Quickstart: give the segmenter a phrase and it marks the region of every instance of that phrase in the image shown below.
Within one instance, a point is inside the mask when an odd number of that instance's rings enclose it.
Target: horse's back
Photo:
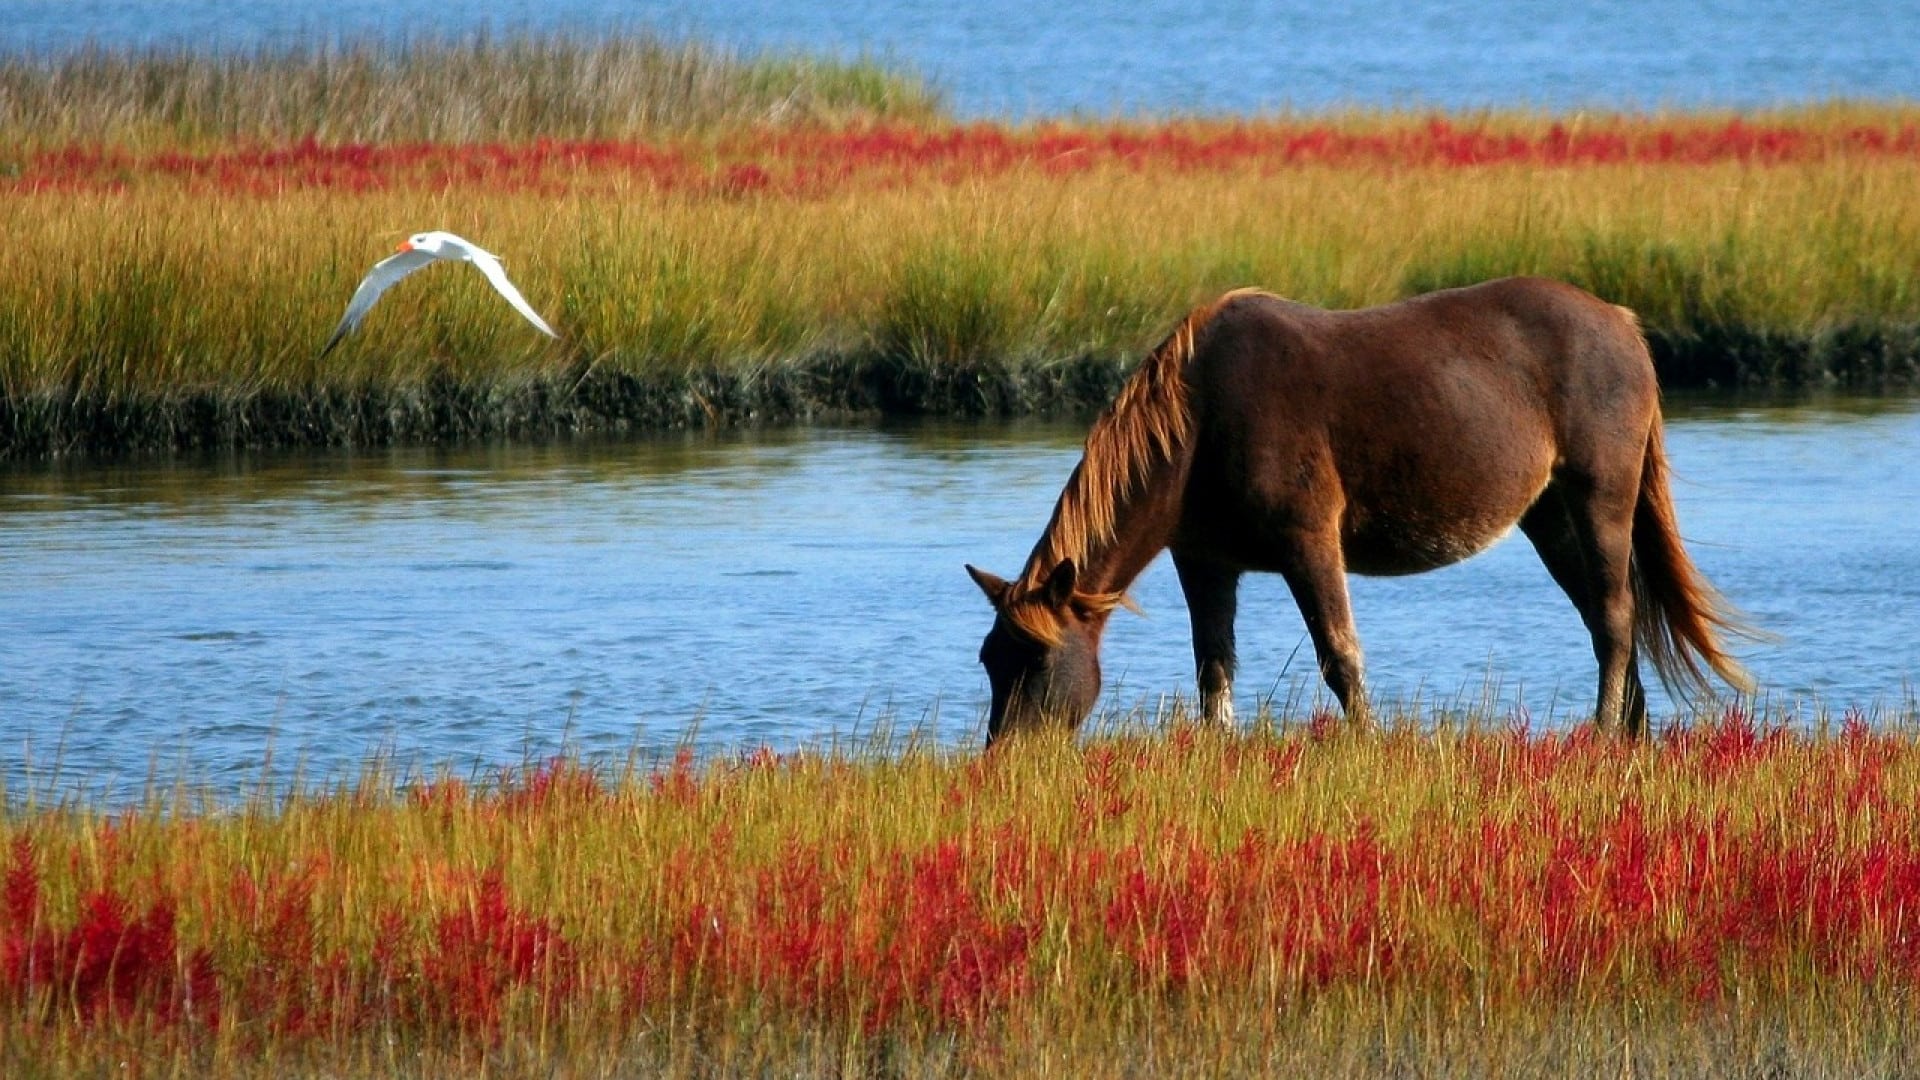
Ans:
[[[1322,368],[1326,377],[1345,376],[1364,383],[1391,376],[1421,380],[1446,372],[1441,362],[1471,362],[1488,375],[1552,380],[1596,374],[1615,379],[1651,376],[1634,314],[1565,282],[1535,277],[1511,277],[1474,285],[1436,291],[1369,308],[1324,309],[1259,292],[1236,293],[1223,300],[1212,321],[1230,338],[1247,337],[1294,346],[1289,362]]]
[[[1249,409],[1276,409],[1293,421],[1352,426],[1372,436],[1392,421],[1382,411],[1400,409],[1433,419],[1438,411],[1463,424],[1479,420],[1536,418],[1552,426],[1555,441],[1570,441],[1585,420],[1639,414],[1657,402],[1657,383],[1636,318],[1629,312],[1564,282],[1532,277],[1514,277],[1428,293],[1373,308],[1326,310],[1260,293],[1234,295],[1217,310],[1193,380]]]
[[[1509,278],[1353,311],[1323,310],[1265,295],[1239,295],[1223,303],[1205,330],[1190,375],[1203,432],[1201,469],[1214,471],[1214,494],[1283,529],[1338,520],[1351,569],[1370,573],[1417,573],[1478,552],[1509,528],[1561,469],[1591,470],[1597,457],[1619,457],[1621,436],[1642,439],[1658,393],[1637,325],[1629,314],[1571,285],[1538,278]]]

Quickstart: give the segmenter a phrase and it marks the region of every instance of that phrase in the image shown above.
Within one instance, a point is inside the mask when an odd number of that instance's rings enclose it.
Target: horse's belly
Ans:
[[[1504,523],[1437,528],[1391,523],[1376,523],[1371,527],[1349,532],[1343,538],[1343,557],[1348,571],[1369,576],[1393,576],[1422,573],[1456,563],[1487,549],[1512,531],[1513,520]]]
[[[1394,575],[1424,572],[1459,562],[1487,549],[1509,533],[1550,482],[1556,454],[1549,435],[1517,425],[1497,431],[1465,428],[1474,436],[1443,439],[1375,460],[1386,466],[1342,475],[1345,500],[1340,522],[1344,558],[1349,571],[1371,575]]]
[[[1483,470],[1475,480],[1426,490],[1403,488],[1353,493],[1343,516],[1341,530],[1344,561],[1351,572],[1380,576],[1420,573],[1456,563],[1485,550],[1509,534],[1550,481],[1551,463],[1544,459],[1514,470]]]

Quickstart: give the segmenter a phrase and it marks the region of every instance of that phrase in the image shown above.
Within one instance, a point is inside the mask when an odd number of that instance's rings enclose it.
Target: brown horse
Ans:
[[[1368,718],[1361,653],[1349,606],[1345,574],[1398,575],[1432,570],[1476,554],[1518,525],[1586,623],[1599,667],[1596,722],[1641,734],[1647,713],[1636,648],[1644,647],[1663,682],[1681,692],[1706,688],[1705,666],[1738,688],[1751,685],[1717,635],[1743,629],[1683,551],[1668,488],[1655,372],[1635,315],[1565,283],[1514,277],[1354,311],[1324,311],[1253,290],[1235,291],[1194,311],[1152,352],[1090,432],[1086,447],[1021,575],[1011,582],[967,566],[997,614],[979,653],[992,687],[988,742],[1005,730],[1049,720],[1075,726],[1092,710],[1100,687],[1099,646],[1104,626],[1130,584],[1160,551],[1169,548],[1190,612],[1202,711],[1211,719],[1230,722],[1237,585],[1247,570],[1284,576],[1312,637],[1321,673],[1352,720]]]

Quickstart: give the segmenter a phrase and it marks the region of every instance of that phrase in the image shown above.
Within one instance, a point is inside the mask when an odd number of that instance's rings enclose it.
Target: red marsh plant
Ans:
[[[722,197],[813,196],[841,190],[929,181],[949,184],[1025,171],[1067,175],[1110,168],[1173,173],[1262,173],[1307,167],[1394,169],[1514,166],[1678,166],[1729,163],[1788,165],[1843,159],[1920,159],[1920,121],[1896,111],[1871,119],[1607,117],[1599,120],[1393,116],[1368,122],[1233,120],[1108,125],[910,125],[879,123],[856,128],[768,129],[735,134],[621,140],[537,138],[519,142],[326,143],[311,137],[285,144],[138,151],[99,143],[36,149],[10,164],[2,182],[15,191],[121,190],[140,183],[178,183],[193,191],[262,196],[297,190],[373,191],[482,189],[547,193],[612,183]]]
[[[0,931],[0,994],[10,1067],[94,1061],[134,1048],[244,1071],[250,1061],[355,1059],[377,1039],[503,1063],[530,1045],[631,1063],[813,1061],[823,1042],[874,1066],[873,1054],[965,1052],[934,1071],[981,1071],[1031,1037],[1084,1048],[1159,1032],[1236,1029],[1274,1043],[1316,1016],[1369,1014],[1384,1031],[1451,1013],[1529,1031],[1525,1016],[1690,1016],[1723,1024],[1812,1023],[1810,1038],[1864,1015],[1897,1027],[1920,982],[1920,755],[1909,723],[1812,728],[1735,711],[1634,747],[1579,729],[1420,728],[1404,721],[1371,738],[1310,725],[1017,740],[989,755],[756,755],[607,774],[561,759],[491,783],[364,781],[359,788],[213,812],[7,811]],[[1862,1023],[1846,1054],[1892,1054]]]

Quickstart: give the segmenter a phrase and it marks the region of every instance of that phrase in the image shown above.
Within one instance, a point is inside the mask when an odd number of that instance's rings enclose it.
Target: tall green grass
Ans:
[[[0,52],[0,144],[17,150],[77,142],[166,147],[235,140],[280,144],[310,138],[326,143],[522,141],[535,138],[610,139],[751,124],[807,124],[886,120],[920,123],[943,117],[940,95],[911,73],[868,57],[837,59],[793,53],[747,53],[640,32],[591,37],[564,33],[539,36],[420,38],[397,44],[350,40],[247,51],[208,52],[189,48],[89,49],[49,56]]]
[[[293,191],[270,199],[208,197],[159,185],[120,192],[43,193],[0,203],[0,385],[17,417],[37,402],[164,406],[202,395],[239,404],[266,393],[294,401],[442,383],[485,397],[538,383],[551,395],[636,379],[625,393],[669,397],[703,372],[725,382],[806,381],[836,364],[874,385],[881,404],[990,410],[1024,406],[1021,386],[1126,368],[1187,307],[1229,287],[1254,283],[1311,303],[1351,307],[1505,273],[1538,273],[1568,279],[1639,311],[1679,382],[1901,378],[1920,357],[1898,351],[1822,356],[1818,350],[1862,336],[1900,343],[1920,320],[1920,174],[1912,163],[1839,160],[1798,165],[1394,170],[1308,169],[1224,175],[1108,170],[1063,177],[1024,171],[952,184],[928,182],[798,197],[727,198],[641,186],[592,185],[550,193]],[[558,345],[531,333],[471,270],[433,266],[396,287],[324,365],[317,355],[359,277],[407,231],[449,227],[501,253],[520,288],[564,336]],[[1786,341],[1735,366],[1740,341]]]

